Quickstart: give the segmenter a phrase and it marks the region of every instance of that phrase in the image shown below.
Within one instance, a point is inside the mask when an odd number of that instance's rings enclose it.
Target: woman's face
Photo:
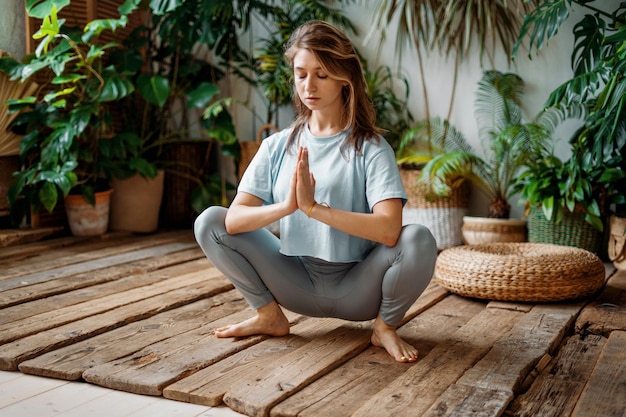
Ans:
[[[330,114],[334,114],[341,117],[343,107],[342,96],[342,88],[347,82],[331,78],[323,71],[313,53],[306,49],[299,49],[296,53],[293,61],[295,85],[300,100],[312,111],[320,111]]]

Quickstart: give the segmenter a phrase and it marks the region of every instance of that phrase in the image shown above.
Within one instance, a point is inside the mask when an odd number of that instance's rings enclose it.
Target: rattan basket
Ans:
[[[589,223],[585,219],[585,214],[581,212],[568,212],[564,213],[562,222],[556,223],[546,218],[541,207],[536,206],[531,208],[527,221],[528,233],[528,241],[534,243],[547,243],[559,245],[571,246],[581,248],[597,254],[601,248],[603,238],[603,234],[596,229]]]
[[[460,246],[444,250],[439,254],[435,268],[435,280],[441,285],[452,292],[468,297],[492,300],[530,302],[550,302],[582,298],[595,294],[605,283],[605,267],[599,257],[587,250],[568,246],[523,242],[516,243],[500,243]]]
[[[468,214],[469,206],[470,184],[463,179],[455,182],[449,197],[443,198],[429,199],[425,197],[424,193],[416,183],[421,171],[416,169],[400,169],[400,175],[409,199],[403,209],[403,217],[404,223],[417,223],[426,226],[431,232],[436,240],[438,249],[441,250],[463,244],[462,235],[463,217]]]

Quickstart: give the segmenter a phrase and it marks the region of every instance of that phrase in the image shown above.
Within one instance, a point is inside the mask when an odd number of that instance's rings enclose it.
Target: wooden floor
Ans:
[[[253,314],[227,280],[205,259],[189,231],[169,231],[151,235],[113,233],[97,238],[50,237],[37,241],[0,248],[0,371],[0,395],[12,385],[3,379],[22,374],[39,376],[69,387],[107,388],[139,395],[152,402],[144,407],[158,410],[157,397],[165,397],[172,406],[187,402],[201,407],[176,416],[219,416],[214,406],[225,406],[249,416],[577,416],[626,416],[626,271],[615,272],[607,266],[607,286],[591,300],[539,305],[478,301],[451,294],[433,282],[410,310],[399,333],[420,349],[420,358],[416,364],[396,364],[382,349],[370,346],[371,323],[309,318],[286,312],[293,325],[291,335],[275,339],[259,336],[236,340],[214,338],[213,328],[247,318]],[[0,396],[0,415],[10,408],[2,406],[4,395]],[[143,415],[127,411],[107,415]],[[80,381],[69,385],[62,381]]]

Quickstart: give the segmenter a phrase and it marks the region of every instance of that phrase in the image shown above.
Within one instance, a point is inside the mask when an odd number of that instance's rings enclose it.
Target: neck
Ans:
[[[323,137],[327,137],[335,135],[343,131],[344,127],[341,122],[340,118],[336,117],[326,118],[320,116],[313,113],[308,121],[308,126],[310,131],[314,136]]]

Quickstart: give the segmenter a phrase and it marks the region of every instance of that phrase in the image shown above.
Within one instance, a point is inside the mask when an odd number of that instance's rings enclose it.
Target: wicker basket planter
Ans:
[[[565,213],[561,222],[556,223],[545,218],[542,208],[538,207],[532,207],[528,216],[528,241],[534,243],[547,243],[581,248],[597,254],[601,248],[603,238],[603,234],[586,221],[584,213],[572,212]]]
[[[479,244],[501,242],[526,242],[526,221],[519,219],[502,219],[466,216],[463,218],[462,235],[465,244]]]
[[[452,292],[468,297],[492,300],[527,302],[550,302],[582,298],[592,295],[605,284],[605,266],[598,256],[583,249],[558,245],[522,242],[520,243],[500,243],[459,246],[445,250],[440,253],[435,266],[435,278],[438,283]]]
[[[462,180],[453,188],[450,197],[436,199],[432,201],[425,198],[421,190],[415,186],[418,177],[421,171],[412,169],[400,169],[400,173],[404,187],[408,195],[408,200],[403,210],[403,224],[416,223],[427,226],[435,238],[439,250],[463,244],[462,233],[463,217],[468,214],[469,204],[470,185],[468,181]]]

